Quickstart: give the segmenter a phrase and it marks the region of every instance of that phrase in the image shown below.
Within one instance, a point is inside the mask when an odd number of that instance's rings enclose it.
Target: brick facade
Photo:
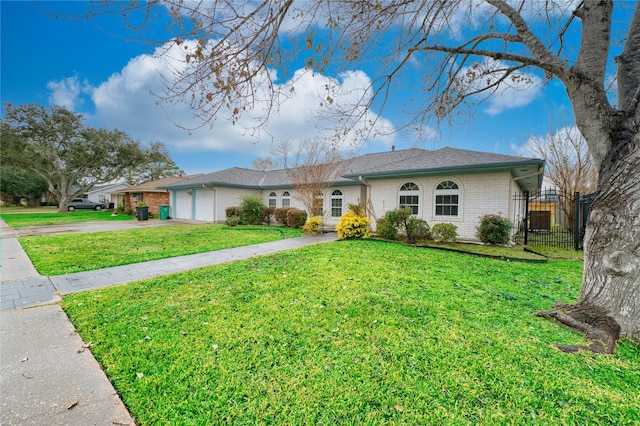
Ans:
[[[125,210],[130,209],[135,210],[135,208],[138,204],[138,202],[145,202],[149,208],[149,211],[154,214],[159,214],[159,206],[164,205],[170,205],[170,197],[169,192],[165,191],[160,192],[127,192],[125,196]]]

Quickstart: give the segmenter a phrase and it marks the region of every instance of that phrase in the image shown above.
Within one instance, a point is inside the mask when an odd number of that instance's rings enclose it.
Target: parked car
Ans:
[[[99,211],[105,208],[105,206],[103,203],[95,202],[86,198],[73,198],[68,204],[68,211],[73,211],[77,209],[91,209]]]

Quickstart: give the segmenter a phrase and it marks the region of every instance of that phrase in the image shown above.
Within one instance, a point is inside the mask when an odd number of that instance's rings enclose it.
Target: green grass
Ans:
[[[457,251],[483,256],[512,260],[535,261],[545,261],[546,258],[538,254],[525,251],[523,246],[516,246],[510,247],[463,243],[452,243],[454,242],[442,243],[428,242],[425,246],[433,248]]]
[[[121,214],[113,217],[111,211],[101,211],[83,210],[79,211],[58,213],[57,211],[44,210],[42,213],[34,212],[20,213],[22,212],[7,213],[4,208],[3,212],[0,216],[7,224],[13,228],[21,228],[33,226],[43,226],[66,223],[89,222],[96,221],[133,220],[133,217]]]
[[[172,257],[266,242],[280,239],[301,236],[301,230],[283,227],[255,226],[241,226],[232,228],[224,225],[182,225],[119,231],[22,237],[19,241],[39,273],[45,275],[61,275],[67,273],[85,271]]]
[[[582,265],[573,261],[555,261],[544,264],[516,263],[374,241],[341,241],[204,269],[65,297],[62,305],[84,340],[93,344],[92,349],[138,424],[321,424],[414,425],[531,424],[535,425],[578,424],[636,424],[640,416],[640,345],[623,340],[615,356],[568,355],[551,348],[550,342],[583,343],[582,337],[532,314],[535,310],[549,308],[555,300],[570,301],[577,297]]]

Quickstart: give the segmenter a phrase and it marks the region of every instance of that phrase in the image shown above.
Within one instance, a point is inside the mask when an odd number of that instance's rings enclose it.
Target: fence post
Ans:
[[[530,195],[529,191],[525,191],[525,205],[524,226],[524,244],[526,247],[528,243],[529,217],[529,195]]]
[[[573,223],[574,239],[574,249],[579,251],[580,247],[580,225],[581,221],[580,212],[580,193],[575,191],[574,202],[574,219]]]

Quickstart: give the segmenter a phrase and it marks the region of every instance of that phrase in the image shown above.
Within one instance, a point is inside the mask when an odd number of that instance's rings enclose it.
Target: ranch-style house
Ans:
[[[430,226],[439,223],[451,223],[457,226],[459,240],[476,240],[476,227],[484,214],[498,214],[508,218],[514,218],[512,197],[525,191],[535,191],[541,188],[545,160],[450,148],[446,147],[438,150],[408,149],[362,155],[336,164],[341,174],[321,196],[325,225],[335,226],[349,204],[357,204],[364,200],[369,208],[372,225],[389,210],[410,206],[416,216],[427,221]],[[170,191],[170,202],[173,218],[220,223],[226,220],[225,211],[227,207],[240,205],[242,196],[246,194],[261,196],[269,207],[293,207],[304,209],[288,171],[284,169],[264,171],[233,167],[178,182],[164,187]]]

